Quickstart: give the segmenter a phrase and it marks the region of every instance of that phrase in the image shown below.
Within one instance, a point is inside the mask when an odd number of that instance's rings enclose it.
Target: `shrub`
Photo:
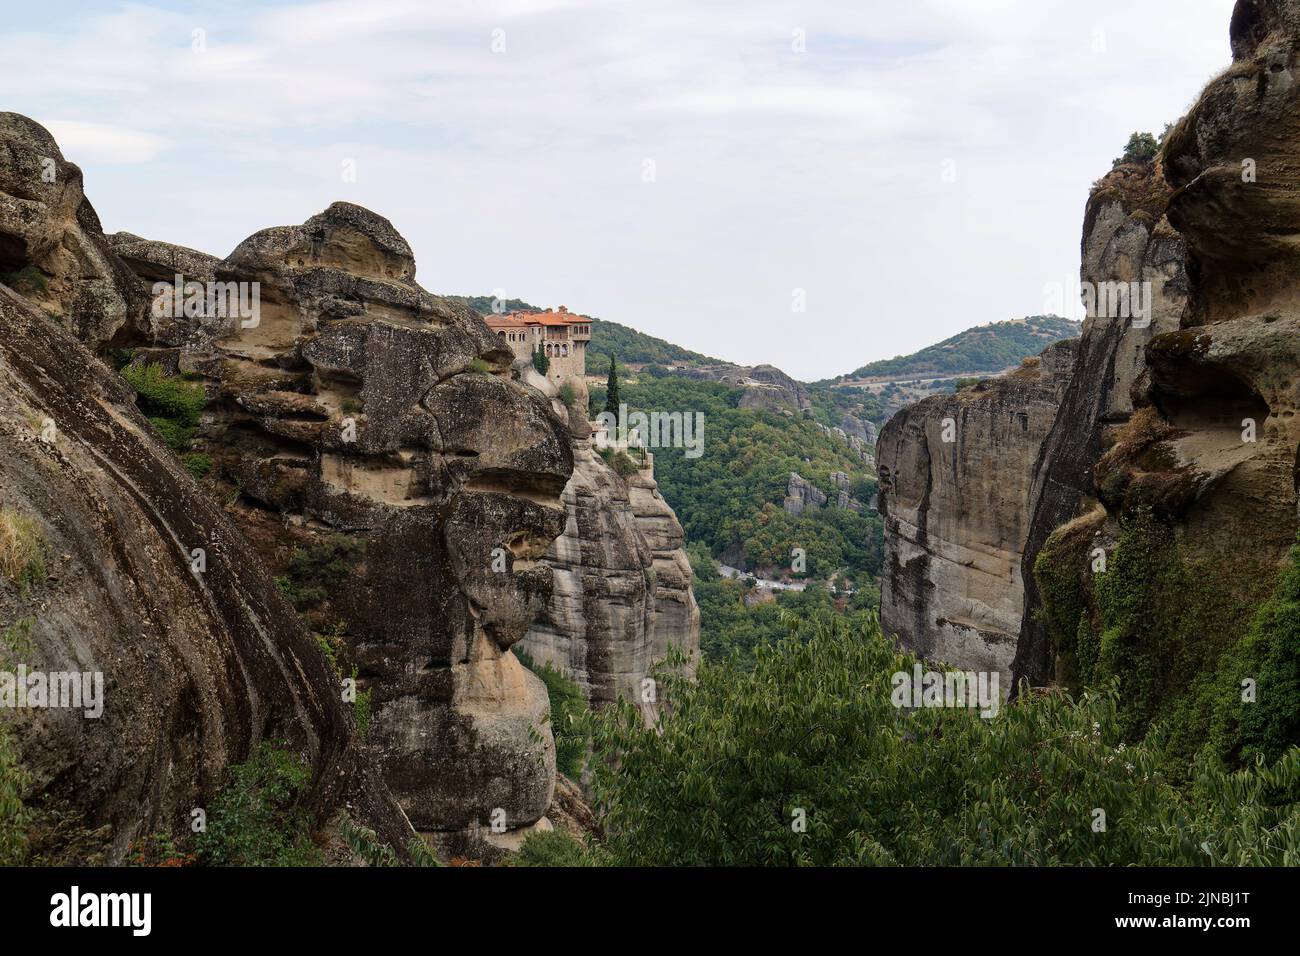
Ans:
[[[304,548],[296,548],[288,564],[287,573],[274,579],[277,585],[300,611],[316,606],[326,601],[329,597],[353,571],[354,567],[364,553],[364,542],[344,535],[331,535]]]
[[[1113,166],[1118,166],[1125,163],[1148,163],[1154,160],[1159,151],[1160,144],[1152,134],[1135,132],[1129,138],[1122,156],[1114,161]]]
[[[480,358],[475,358],[468,363],[467,371],[471,373],[482,374],[490,374],[491,368],[486,361]]]
[[[565,831],[553,830],[532,833],[525,840],[518,853],[509,861],[511,865],[523,867],[559,867],[568,868],[600,866],[603,862],[598,851],[590,850]]]
[[[136,402],[167,445],[178,453],[187,450],[195,432],[206,400],[204,388],[201,384],[166,374],[158,363],[126,366],[122,371],[123,377],[137,393]]]
[[[340,825],[340,835],[349,848],[370,867],[387,867],[396,866],[398,862],[394,851],[391,846],[382,842],[374,830],[356,824],[348,817],[344,817]]]
[[[550,365],[549,359],[541,349],[536,349],[532,355],[532,362],[535,370],[540,374],[544,376],[548,373]]]
[[[11,740],[8,729],[0,722],[0,866],[21,865],[27,858],[27,829],[31,819],[30,811],[24,806],[23,799],[31,780],[21,765],[17,751]]]
[[[44,538],[40,526],[34,519],[9,509],[0,509],[0,573],[23,589],[44,579],[46,575]]]
[[[229,781],[212,803],[208,811],[206,830],[196,836],[196,845],[200,861],[209,865],[250,866],[317,866],[323,861],[320,852],[310,839],[311,816],[300,802],[311,780],[311,770],[303,759],[264,740],[256,746],[246,762],[228,767]]]
[[[557,772],[576,780],[581,774],[589,740],[586,734],[577,724],[588,707],[579,686],[558,670],[548,665],[538,665],[521,648],[515,647],[515,653],[520,662],[540,678],[546,686],[550,703],[552,733],[555,740]]]
[[[201,480],[211,471],[212,463],[210,456],[200,453],[188,453],[181,456],[183,464],[196,480]]]

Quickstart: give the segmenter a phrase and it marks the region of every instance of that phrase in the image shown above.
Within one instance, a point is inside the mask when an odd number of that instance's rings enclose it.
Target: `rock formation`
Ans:
[[[747,367],[725,364],[681,369],[678,373],[697,380],[718,382],[743,388],[743,393],[739,404],[740,408],[801,411],[812,406],[802,385],[774,366],[766,365]]]
[[[986,429],[958,428],[954,446],[934,441],[938,420],[960,417],[952,399],[930,399],[904,411],[881,432],[882,508],[888,515],[882,618],[887,627],[924,652],[969,667],[985,659],[1005,669],[1007,646],[1016,646],[1010,675],[1035,685],[1076,680],[1075,664],[1095,662],[1103,639],[1092,580],[1126,528],[1141,528],[1144,514],[1168,529],[1179,560],[1219,569],[1202,594],[1184,596],[1184,604],[1215,605],[1207,595],[1216,587],[1248,609],[1268,590],[1298,528],[1300,299],[1293,234],[1300,231],[1300,205],[1291,171],[1300,152],[1300,4],[1293,0],[1238,0],[1230,28],[1233,61],[1172,130],[1156,163],[1122,164],[1097,183],[1086,206],[1080,274],[1087,294],[1111,283],[1147,285],[1149,310],[1094,311],[1084,325],[1075,360],[1053,403],[1010,392],[1006,378],[991,386],[995,406],[1007,395],[1006,414],[1027,415],[1037,454],[1008,453]],[[1170,620],[1162,626],[1179,637],[1179,653],[1202,668],[1191,676],[1165,667],[1165,700],[1184,692],[1188,681],[1214,673],[1222,646]],[[1017,527],[998,500],[979,501],[962,482],[980,458],[992,485],[1013,492],[1028,518]],[[1003,650],[992,656],[980,626],[959,633],[948,624],[963,606],[985,616]],[[1111,636],[1109,672],[1125,677],[1123,662],[1153,650],[1115,647]],[[1010,543],[991,569],[984,557],[992,538]]]
[[[259,231],[211,269],[217,282],[260,284],[260,314],[255,321],[213,316],[159,332],[159,347],[139,350],[136,362],[157,361],[208,380],[209,404],[198,442],[239,495],[235,512],[272,567],[284,566],[287,554],[344,542],[360,558],[327,600],[333,628],[347,641],[363,692],[373,693],[374,715],[366,744],[413,825],[448,847],[502,810],[509,829],[529,826],[545,815],[554,785],[554,750],[545,726],[549,708],[544,686],[509,653],[550,599],[551,571],[537,561],[564,524],[559,495],[573,468],[568,436],[546,402],[508,380],[511,357],[473,314],[418,287],[411,249],[386,220],[360,207],[340,202],[301,225]],[[163,245],[128,247],[142,277],[151,278],[185,256]]]
[[[120,863],[131,841],[155,834],[188,834],[192,810],[205,806],[221,786],[226,766],[244,759],[256,742],[267,739],[305,756],[314,770],[310,804],[320,822],[348,801],[354,819],[375,829],[403,854],[411,828],[379,779],[366,770],[336,679],[254,551],[217,504],[201,490],[135,407],[131,389],[87,348],[112,343],[126,328],[140,334],[131,274],[112,253],[90,205],[80,194],[81,172],[63,159],[49,134],[25,117],[0,113],[0,242],[4,269],[30,298],[0,284],[0,508],[6,529],[6,564],[15,553],[14,528],[27,543],[24,568],[0,576],[0,629],[5,632],[2,669],[101,675],[103,715],[87,717],[85,708],[19,706],[5,716],[32,781],[28,799],[52,825],[32,849],[56,860]]]
[[[801,515],[806,511],[815,512],[827,504],[828,496],[810,482],[795,472],[791,472],[788,483],[787,493],[783,501],[783,507],[786,512],[795,516]]]
[[[621,695],[641,706],[649,718],[657,711],[658,696],[643,694],[642,682],[673,646],[694,657],[699,647],[699,612],[691,589],[692,572],[683,547],[684,532],[675,515],[659,493],[651,465],[623,477],[606,463],[593,445],[581,395],[572,409],[564,409],[553,386],[526,367],[518,367],[522,379],[553,398],[557,411],[569,416],[575,469],[562,497],[567,512],[564,530],[542,559],[556,571],[551,601],[520,644],[535,661],[553,666],[575,681],[593,706],[606,704]]]
[[[1024,585],[1021,570],[1034,465],[1069,380],[1077,341],[1055,343],[1015,372],[948,395],[933,396],[903,410],[883,426],[877,448],[880,464],[879,510],[885,521],[885,554],[881,582],[881,621],[885,631],[925,657],[973,670],[997,671],[1008,679],[1020,629]]]
[[[1030,517],[1022,567],[1025,584],[1023,628],[1014,673],[1036,685],[1046,682],[1052,667],[1044,623],[1039,613],[1041,598],[1033,572],[1034,563],[1051,533],[1074,517],[1095,493],[1092,470],[1117,429],[1128,421],[1133,411],[1132,389],[1142,380],[1146,345],[1156,334],[1176,329],[1187,295],[1184,243],[1165,215],[1170,193],[1158,164],[1122,165],[1100,180],[1090,195],[1085,211],[1081,255],[1081,279],[1087,289],[1113,282],[1150,283],[1150,322],[1123,315],[1094,314],[1085,319],[1073,376],[1034,469],[1029,501]]]

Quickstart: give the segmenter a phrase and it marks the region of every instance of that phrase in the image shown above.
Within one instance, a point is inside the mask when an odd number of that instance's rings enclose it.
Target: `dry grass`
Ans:
[[[45,547],[40,527],[35,520],[8,509],[0,509],[0,574],[17,584],[24,586],[45,577]]]

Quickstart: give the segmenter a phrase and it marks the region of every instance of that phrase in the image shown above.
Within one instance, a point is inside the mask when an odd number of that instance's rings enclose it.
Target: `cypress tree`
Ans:
[[[617,422],[619,418],[620,396],[615,357],[611,352],[609,371],[607,381],[607,394],[604,412],[613,414]]]

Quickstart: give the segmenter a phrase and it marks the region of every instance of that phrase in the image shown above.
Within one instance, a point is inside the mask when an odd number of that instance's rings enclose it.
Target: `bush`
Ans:
[[[563,404],[569,408],[573,408],[577,400],[577,394],[575,388],[568,382],[564,382],[559,389],[559,396]]]
[[[201,480],[211,471],[212,463],[210,456],[200,453],[188,453],[182,455],[182,462],[186,468],[196,480]]]
[[[324,603],[351,573],[364,553],[364,542],[344,535],[332,535],[304,548],[296,548],[290,559],[286,574],[275,579],[277,584],[300,612]]]
[[[550,665],[537,665],[522,648],[516,647],[515,653],[520,662],[540,678],[546,686],[550,703],[550,722],[555,743],[557,772],[576,780],[581,774],[588,744],[587,734],[575,725],[587,711],[586,701],[578,685]]]
[[[548,373],[550,365],[549,359],[541,349],[537,349],[532,354],[532,362],[535,370],[540,374],[544,376]]]
[[[469,363],[467,367],[467,372],[478,374],[490,374],[491,368],[486,361],[480,358],[474,358]]]
[[[523,867],[560,867],[567,868],[600,866],[603,862],[597,852],[589,849],[568,833],[559,830],[531,833],[525,840],[518,853],[509,861],[511,865]]]
[[[1118,166],[1125,163],[1149,163],[1153,161],[1159,152],[1160,144],[1152,134],[1148,133],[1134,132],[1129,138],[1123,155],[1114,161],[1113,166]]]
[[[158,363],[126,366],[122,371],[123,377],[137,393],[136,402],[167,445],[178,453],[187,450],[195,432],[206,400],[205,391],[201,384],[166,374]]]
[[[0,722],[0,866],[16,866],[25,862],[27,854],[27,829],[31,819],[30,811],[24,806],[23,798],[31,780],[21,765],[18,753],[12,742],[7,728]]]
[[[322,855],[310,838],[311,816],[300,802],[311,782],[311,770],[303,759],[264,740],[256,746],[246,762],[228,767],[229,781],[208,809],[206,830],[195,837],[199,860],[206,865],[231,866],[310,866],[322,863]]]
[[[623,865],[1280,865],[1300,859],[1300,805],[1278,799],[1300,781],[1300,749],[1291,749],[1273,768],[1225,772],[1208,762],[1198,765],[1185,792],[1161,776],[1167,757],[1159,734],[1132,746],[1124,743],[1115,687],[1076,699],[1066,694],[1032,695],[984,720],[975,709],[894,707],[893,674],[911,671],[914,659],[896,652],[875,625],[856,632],[839,617],[810,628],[789,615],[794,633],[773,647],[756,649],[750,670],[731,662],[701,665],[696,683],[664,674],[671,706],[655,727],[646,728],[637,708],[619,701],[588,718],[598,759],[592,762],[596,803],[602,807],[612,862]],[[1104,829],[1095,829],[1098,807],[1105,812]]]
[[[33,519],[10,509],[2,509],[0,513],[0,573],[22,589],[46,578],[45,549],[44,538],[39,524]]]

